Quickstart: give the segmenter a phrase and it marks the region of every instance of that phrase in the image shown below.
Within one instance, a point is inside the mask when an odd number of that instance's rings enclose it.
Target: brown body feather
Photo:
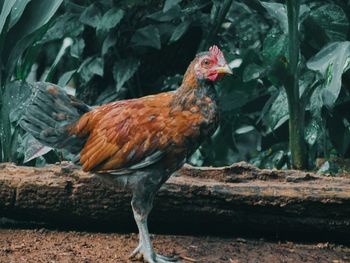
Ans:
[[[160,151],[164,155],[163,160],[168,165],[183,159],[197,147],[203,138],[215,130],[217,122],[216,108],[213,87],[205,85],[199,85],[195,77],[192,63],[185,75],[182,85],[176,92],[168,92],[136,99],[110,103],[101,106],[83,115],[75,125],[71,127],[70,133],[82,137],[89,136],[80,154],[80,161],[85,171],[105,171],[116,170],[129,167],[138,163],[150,156],[155,152]]]

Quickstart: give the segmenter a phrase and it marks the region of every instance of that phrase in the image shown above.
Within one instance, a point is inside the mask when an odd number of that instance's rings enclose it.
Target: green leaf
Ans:
[[[246,82],[260,78],[261,76],[264,72],[264,68],[254,63],[247,65],[245,69],[244,68],[243,77],[243,82]]]
[[[15,24],[17,23],[23,13],[25,8],[27,5],[31,0],[16,0],[14,5],[11,11],[11,18],[10,22],[9,27],[10,28]]]
[[[43,30],[46,30],[45,26],[57,10],[61,4],[63,0],[50,0],[44,1],[38,0],[34,0],[28,3],[22,15],[18,21],[8,32],[4,48],[3,55],[4,53],[3,60],[6,65],[6,70],[10,73],[6,76],[9,79],[14,68],[19,58],[25,50],[27,48],[32,44],[37,35],[43,32]]]
[[[261,95],[267,91],[258,88],[256,82],[243,82],[237,78],[230,79],[226,78],[221,81],[219,90],[220,90],[219,98],[219,102],[220,108],[225,114],[230,114],[227,112],[233,112],[236,114],[239,108],[256,99],[260,97]]]
[[[311,11],[311,16],[310,14],[311,22],[317,27],[314,32],[318,31],[318,35],[324,33],[328,39],[328,41],[341,41],[346,40],[349,28],[349,22],[345,13],[343,9],[339,6],[335,4],[324,4],[315,9]]]
[[[54,23],[47,31],[43,37],[40,41],[40,43],[45,43],[54,40],[60,40],[65,37],[69,37],[76,38],[79,34],[83,32],[84,26],[79,20],[77,16],[78,15],[67,13],[56,18]]]
[[[135,74],[137,70],[140,65],[140,61],[134,58],[131,58],[127,59],[116,62],[113,68],[113,75],[116,82],[116,89],[118,93],[125,83],[126,82]]]
[[[102,56],[106,55],[109,49],[115,45],[117,41],[117,37],[115,32],[110,32],[107,36],[103,42],[101,52]]]
[[[331,162],[333,161],[329,160],[325,162],[324,162],[321,167],[317,170],[317,174],[328,174],[335,175],[340,173],[341,171],[341,167],[335,162]]]
[[[79,59],[82,55],[85,47],[85,42],[83,38],[78,38],[72,45],[70,49],[70,54],[71,56]]]
[[[288,32],[288,22],[286,6],[284,4],[278,3],[263,2],[261,1],[262,6],[266,9],[270,16],[278,21],[281,28],[283,32],[287,34]],[[310,11],[310,8],[306,5],[302,5],[300,6],[300,10],[299,19],[300,17],[299,25],[308,15]]]
[[[307,62],[307,67],[312,70],[318,72],[325,81],[324,86],[322,93],[323,102],[327,107],[332,107],[334,103],[338,97],[340,92],[341,86],[342,75],[347,67],[350,60],[350,44],[349,40],[344,42],[335,42],[330,44],[325,47]]]
[[[275,28],[272,29],[272,30],[268,32],[267,36],[265,38],[263,45],[263,49],[262,54],[265,60],[266,65],[267,64],[271,64],[277,59],[281,57],[281,56],[288,57],[288,36]]]
[[[89,57],[82,63],[78,70],[78,72],[85,83],[86,82],[87,82],[95,75],[103,76],[103,59],[100,57]]]
[[[166,12],[181,2],[183,0],[166,0],[164,4],[163,10],[164,14]]]
[[[286,93],[284,89],[280,89],[279,94],[275,100],[272,104],[270,109],[265,117],[265,121],[267,125],[269,128],[269,132],[276,130],[278,128],[282,125],[289,119],[288,104],[287,97]]]
[[[282,30],[286,33],[288,32],[288,23],[286,6],[283,4],[279,3],[261,2],[262,5],[270,15],[273,18],[277,20],[280,24]]]
[[[182,37],[189,27],[189,25],[192,23],[188,20],[185,20],[177,26],[172,34],[170,39],[170,43],[174,42],[178,40]]]
[[[97,30],[106,31],[107,31],[119,24],[119,23],[122,19],[124,16],[124,11],[120,9],[114,8],[112,8],[103,15],[101,21],[97,26]]]
[[[51,18],[57,10],[61,4],[63,0],[46,0],[48,1],[33,0],[27,5],[22,15],[17,23],[8,33],[13,37],[9,37],[9,40],[18,40],[15,42],[10,43],[12,48],[14,43],[20,40],[24,38],[24,37],[33,33],[47,23]]]
[[[57,85],[61,87],[65,87],[72,77],[77,71],[76,69],[74,70],[72,70],[64,73],[60,78]]]
[[[26,107],[26,102],[29,97],[30,97],[31,93],[31,88],[30,84],[27,83],[22,81],[13,81],[15,82],[10,82],[6,87],[4,95],[4,101],[6,101],[7,102],[3,105],[5,111],[10,113],[9,114],[9,120],[12,122],[16,122],[19,120],[23,113]]]
[[[80,18],[80,22],[86,25],[90,26],[94,28],[97,28],[101,20],[101,12],[93,2],[81,15]]]
[[[312,94],[311,96],[309,105],[310,111],[314,117],[321,118],[321,109],[324,104],[322,96],[323,92],[323,86],[321,85],[317,87],[316,88]]]
[[[160,49],[161,47],[160,36],[158,28],[152,25],[150,25],[145,27],[138,29],[132,37],[131,42],[132,42],[134,46],[153,47],[153,48]]]
[[[255,127],[251,125],[247,125],[243,126],[235,130],[235,134],[243,134],[248,133],[256,129],[255,128]]]
[[[10,13],[12,8],[16,1],[17,0],[5,0],[5,1],[2,7],[0,15],[0,32],[2,32],[4,26],[7,18]]]
[[[321,130],[320,122],[316,119],[318,118],[312,118],[312,120],[306,125],[305,130],[305,141],[311,146],[312,146],[318,141],[321,136]]]
[[[147,18],[160,22],[169,22],[173,20],[181,18],[183,15],[181,8],[179,5],[174,5],[171,9],[166,12],[160,11],[154,13],[147,16]]]
[[[24,154],[24,163],[26,163],[38,157],[42,156],[52,150],[52,148],[48,147],[43,145],[34,138],[31,134],[27,133],[26,133],[23,139],[22,143],[22,147],[25,149]]]

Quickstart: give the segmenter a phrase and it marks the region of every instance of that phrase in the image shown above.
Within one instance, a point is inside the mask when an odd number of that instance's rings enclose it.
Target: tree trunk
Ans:
[[[260,170],[245,163],[239,163],[229,167],[217,168],[194,168],[186,164],[180,171],[173,175],[157,194],[150,220],[151,230],[175,233],[234,233],[258,235],[294,235],[310,233],[309,238],[313,239],[322,236],[329,238],[348,240],[350,232],[350,175],[332,177],[297,171]],[[78,170],[67,173],[66,169],[56,165],[43,168],[19,167],[12,164],[3,164],[0,171],[0,214],[4,217],[25,221],[32,221],[48,223],[55,226],[85,229],[116,230],[128,230],[135,228],[130,206],[130,194],[121,187]]]

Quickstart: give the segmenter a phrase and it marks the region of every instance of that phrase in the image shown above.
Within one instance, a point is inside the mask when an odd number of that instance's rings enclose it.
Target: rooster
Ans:
[[[174,262],[176,259],[156,254],[153,249],[150,238],[147,223],[147,219],[152,207],[155,194],[172,173],[180,168],[186,160],[207,137],[212,135],[218,124],[217,96],[213,83],[221,78],[226,74],[232,74],[221,50],[216,46],[212,46],[208,52],[199,53],[190,64],[183,78],[182,84],[176,91],[157,94],[140,98],[114,102],[95,107],[90,107],[71,96],[58,86],[47,83],[35,83],[28,107],[19,125],[27,131],[43,144],[55,148],[64,148],[77,155],[83,170],[98,174],[112,176],[118,181],[122,182],[132,193],[132,199],[131,204],[134,216],[139,232],[139,244],[130,257],[138,256],[150,263]]]

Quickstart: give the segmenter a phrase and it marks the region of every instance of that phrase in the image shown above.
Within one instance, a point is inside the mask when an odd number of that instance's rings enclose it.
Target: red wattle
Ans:
[[[218,75],[218,73],[216,72],[209,74],[208,77],[209,80],[214,81],[217,79]]]

